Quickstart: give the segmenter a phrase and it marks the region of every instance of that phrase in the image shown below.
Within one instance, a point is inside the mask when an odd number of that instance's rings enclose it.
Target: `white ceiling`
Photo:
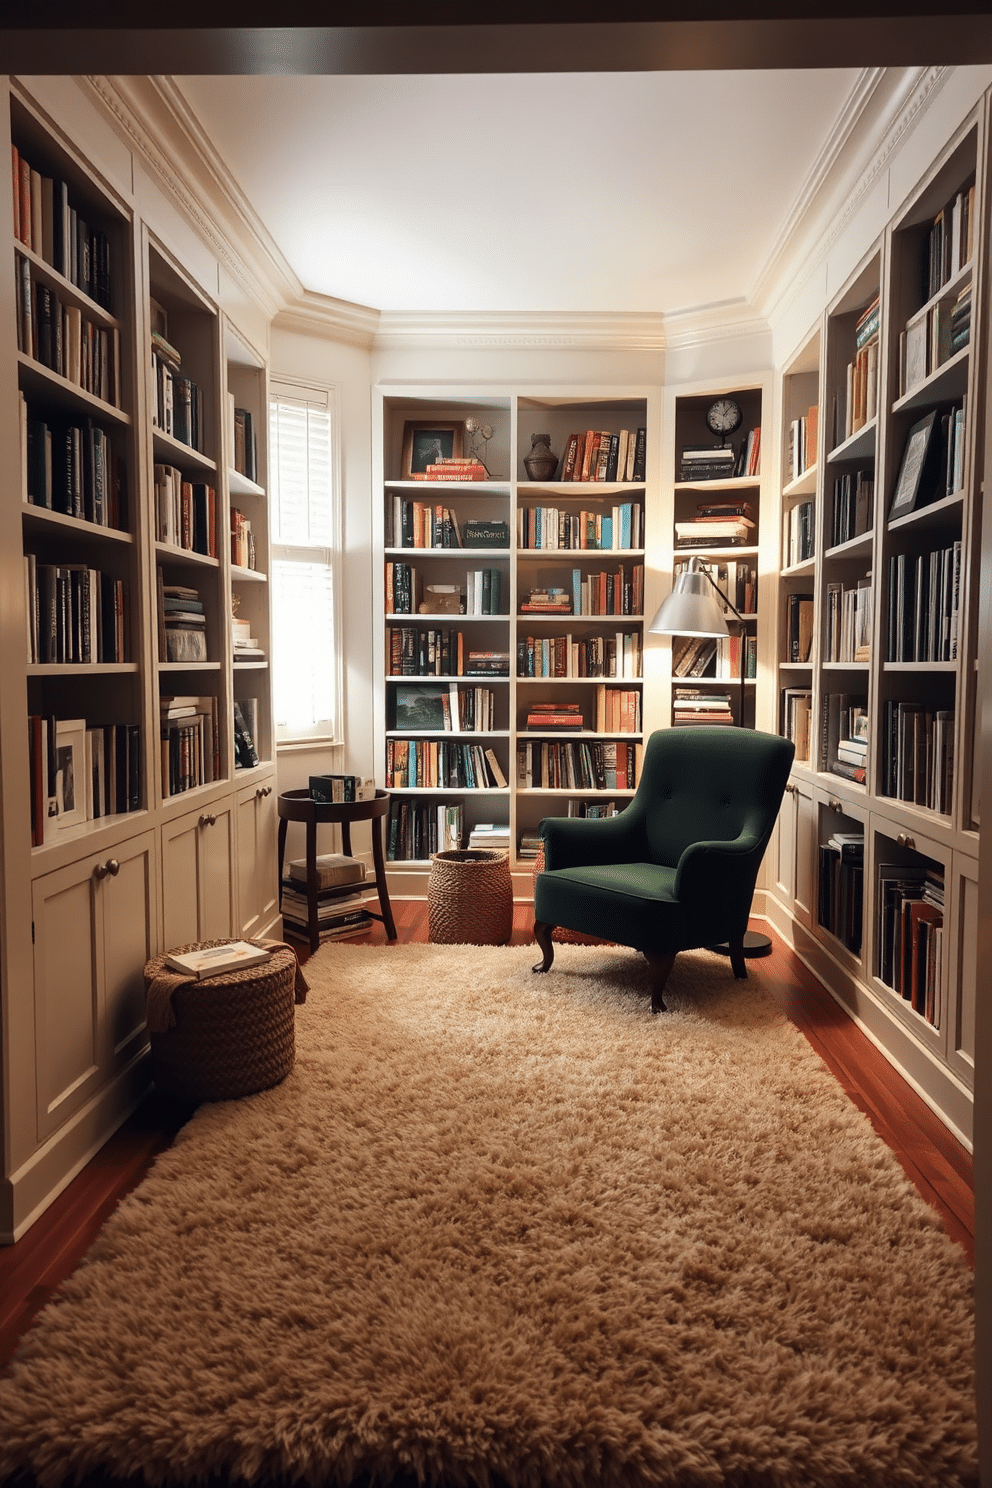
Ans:
[[[306,289],[383,310],[417,312],[670,312],[748,297],[860,77],[857,69],[779,71],[401,76],[184,76],[175,80],[223,161]]]

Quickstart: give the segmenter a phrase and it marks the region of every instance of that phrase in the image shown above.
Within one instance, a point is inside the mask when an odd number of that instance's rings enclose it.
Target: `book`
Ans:
[[[318,890],[364,881],[366,877],[366,868],[363,861],[341,853],[330,853],[316,856],[315,863]],[[289,877],[293,880],[306,886],[308,877],[306,859],[297,859],[290,862],[288,866]]]
[[[183,952],[173,952],[165,956],[164,963],[169,969],[186,974],[200,981],[231,970],[239,970],[268,961],[271,957],[271,951],[242,940],[237,940],[218,946]]]

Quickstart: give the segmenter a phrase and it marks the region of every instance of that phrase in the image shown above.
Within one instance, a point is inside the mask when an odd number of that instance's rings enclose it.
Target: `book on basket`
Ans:
[[[241,969],[267,961],[272,957],[268,949],[239,940],[219,946],[167,954],[164,958],[164,964],[172,970],[185,973],[201,980],[235,969]]]
[[[350,883],[365,881],[366,869],[364,862],[341,853],[332,853],[317,856],[315,860],[318,890]],[[289,877],[306,887],[307,881],[307,862],[305,858],[291,861],[289,865]]]

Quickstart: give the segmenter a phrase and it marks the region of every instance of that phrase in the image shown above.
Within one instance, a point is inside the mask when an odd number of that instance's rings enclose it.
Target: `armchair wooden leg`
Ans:
[[[650,970],[652,999],[651,1010],[653,1014],[667,1010],[662,995],[666,983],[676,958],[676,951],[659,955],[651,955],[644,953]]]
[[[744,954],[743,937],[729,941],[729,949],[731,964],[736,979],[747,979],[747,971]]]
[[[552,937],[554,926],[545,922],[535,921],[534,926],[534,936],[543,953],[543,960],[532,967],[533,972],[547,972],[552,966],[554,955],[554,947]]]

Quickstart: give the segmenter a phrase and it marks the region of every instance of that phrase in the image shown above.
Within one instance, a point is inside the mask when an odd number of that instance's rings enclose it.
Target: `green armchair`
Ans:
[[[547,818],[540,823],[545,869],[535,878],[534,935],[544,955],[533,971],[548,972],[554,960],[553,931],[558,927],[580,931],[641,950],[650,967],[652,1012],[664,1011],[663,990],[678,951],[727,942],[734,976],[746,979],[743,942],[759,866],[775,822],[794,755],[794,745],[783,737],[727,726],[664,729],[648,738],[637,793],[622,813],[607,819]]]

